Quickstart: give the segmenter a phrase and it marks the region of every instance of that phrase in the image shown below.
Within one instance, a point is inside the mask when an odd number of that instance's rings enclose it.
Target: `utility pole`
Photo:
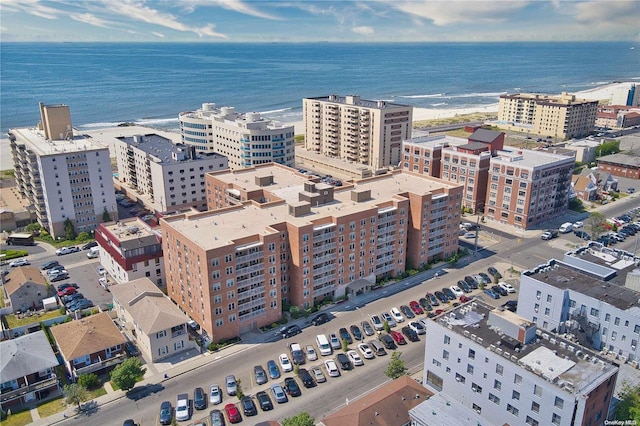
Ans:
[[[477,255],[478,249],[478,242],[480,227],[479,223],[480,219],[480,217],[477,218],[476,231],[475,240],[474,257],[478,256]]]

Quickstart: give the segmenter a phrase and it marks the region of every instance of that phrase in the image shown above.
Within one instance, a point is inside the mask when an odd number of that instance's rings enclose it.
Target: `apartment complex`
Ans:
[[[228,158],[216,153],[197,153],[195,148],[180,144],[175,144],[169,139],[153,133],[128,137],[123,136],[115,138],[114,148],[118,171],[118,181],[136,194],[146,206],[158,212],[176,211],[191,208],[206,209],[204,182],[206,172],[228,169]]]
[[[248,169],[207,174],[207,196],[210,212],[165,217],[161,222],[167,269],[168,295],[215,339],[235,336],[249,329],[272,323],[280,318],[282,300],[304,309],[325,298],[367,291],[377,278],[399,275],[408,267],[421,266],[433,259],[448,257],[458,251],[457,235],[461,195],[461,187],[435,179],[399,171],[335,188],[281,165],[267,165]]]
[[[113,187],[109,150],[85,135],[74,135],[68,105],[45,105],[40,103],[41,120],[36,128],[22,128],[10,129],[8,133],[12,154],[17,188],[21,195],[30,201],[30,209],[34,212],[39,223],[55,238],[65,235],[65,220],[70,220],[77,232],[91,232],[103,219],[105,212],[113,219],[117,219],[117,206]]]
[[[159,230],[154,230],[146,223],[137,217],[120,221],[100,224],[95,233],[95,238],[99,248],[100,262],[113,279],[120,284],[146,277],[159,287],[166,288],[165,268],[162,249],[162,238]]]
[[[489,172],[488,191],[484,214],[486,218],[518,227],[524,229],[563,215],[567,210],[571,186],[571,177],[575,162],[575,158],[540,151],[522,150],[507,147],[502,151],[498,151],[496,156],[491,158],[491,166]]]
[[[425,345],[424,372],[423,383],[481,415],[488,424],[568,425],[601,425],[606,418],[615,387],[619,367],[598,354],[560,337],[551,335],[537,328],[534,323],[512,312],[474,301],[465,304],[437,317],[427,325],[428,341]]]
[[[215,103],[204,103],[201,109],[180,113],[179,118],[182,137],[182,141],[185,145],[194,147],[198,151],[208,153],[219,153],[228,158],[230,168],[236,169],[274,162],[291,167],[295,167],[294,130],[294,125],[286,125],[261,117],[260,113],[253,112],[243,113],[236,112],[234,107],[223,107],[217,108]]]
[[[365,100],[357,96],[343,96],[331,95],[319,97],[303,99],[303,116],[305,132],[305,149],[332,158],[339,158],[350,163],[367,165],[376,170],[392,166],[396,167],[400,164],[402,156],[402,141],[411,137],[413,106],[377,101]]]
[[[565,255],[562,261],[552,259],[532,270],[522,273],[517,314],[533,320],[540,328],[568,335],[583,346],[599,351],[620,363],[630,362],[636,369],[640,361],[640,293],[627,284],[627,275],[637,268],[640,258],[630,253],[604,247],[598,243],[592,242],[587,246]]]
[[[564,92],[560,95],[556,96],[537,94],[521,94],[501,95],[499,101],[498,120],[492,124],[508,129],[527,133],[532,135],[553,137],[563,139],[586,136],[592,132],[594,125],[598,107],[598,100],[579,99],[574,95]]]

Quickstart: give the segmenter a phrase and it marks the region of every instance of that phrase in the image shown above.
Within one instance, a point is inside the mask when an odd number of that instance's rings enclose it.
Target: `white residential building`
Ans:
[[[118,182],[132,190],[147,207],[159,212],[175,211],[191,208],[206,210],[205,173],[229,169],[227,157],[214,153],[197,153],[195,148],[180,144],[175,144],[169,139],[153,133],[141,135],[115,137],[114,149],[118,168]]]
[[[109,150],[97,142],[83,135],[74,135],[68,105],[45,105],[40,103],[41,122],[35,128],[22,128],[10,129],[8,133],[10,141],[17,187],[22,196],[29,200],[31,210],[35,211],[38,222],[55,238],[65,235],[65,222],[68,218],[74,226],[76,233],[93,231],[102,220],[107,212],[111,221],[116,219],[118,214],[113,185]]]
[[[600,355],[573,343],[539,330],[534,323],[510,311],[492,307],[486,303],[472,301],[443,314],[428,323],[425,351],[423,384],[444,394],[483,417],[487,424],[542,425],[601,425],[606,418],[614,391],[619,368]],[[420,422],[416,424],[432,424]]]
[[[239,113],[232,107],[223,107],[217,108],[215,103],[204,103],[201,109],[180,113],[179,118],[182,137],[182,142],[186,145],[195,147],[198,152],[217,153],[227,156],[230,169],[236,169],[274,162],[295,168],[294,126],[280,123],[263,117],[257,112]]]

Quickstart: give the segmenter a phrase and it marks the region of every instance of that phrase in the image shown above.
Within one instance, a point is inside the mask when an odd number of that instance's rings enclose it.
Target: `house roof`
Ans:
[[[502,133],[497,131],[487,129],[479,128],[475,132],[468,137],[469,141],[473,141],[490,143],[499,137]]]
[[[122,306],[132,317],[137,325],[142,329],[145,334],[150,334],[169,329],[172,327],[186,323],[190,319],[168,298],[162,292],[149,278],[144,277],[139,279],[110,287],[111,292],[115,302]]]
[[[468,150],[472,151],[481,150],[489,150],[490,148],[491,147],[486,144],[481,142],[479,142],[473,141],[475,142],[470,142],[467,144],[458,146],[457,148],[460,149]]]
[[[95,353],[107,348],[115,346],[119,344],[124,344],[126,340],[106,312],[105,312],[54,326],[50,329],[58,345],[60,351],[66,360],[72,360],[81,356]]]
[[[13,339],[0,342],[0,383],[3,383],[57,366],[59,363],[43,331],[36,331]]]
[[[579,191],[583,191],[596,189],[596,188],[591,178],[587,176],[575,176],[573,180],[573,182],[574,190]]]
[[[636,167],[640,167],[640,157],[632,154],[622,153],[615,153],[617,154],[612,154],[601,157],[596,159],[597,162],[604,162],[617,164],[631,166]]]
[[[27,283],[39,284],[46,287],[47,283],[41,272],[37,268],[29,266],[22,266],[20,267],[12,268],[5,278],[5,284],[4,286],[8,296],[10,296],[16,292],[21,286]]]
[[[407,424],[410,420],[408,411],[432,396],[432,392],[423,387],[410,377],[405,375],[393,381],[371,393],[359,399],[350,402],[343,408],[324,418],[321,423],[326,426],[336,426],[394,425]]]

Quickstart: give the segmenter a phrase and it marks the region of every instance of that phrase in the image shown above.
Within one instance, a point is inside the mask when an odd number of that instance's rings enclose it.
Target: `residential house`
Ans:
[[[139,349],[153,362],[196,347],[195,342],[189,339],[187,331],[187,323],[189,319],[169,298],[165,296],[151,280],[145,277],[127,283],[114,286],[110,288],[119,320],[125,325],[125,329],[131,333],[136,342]]]
[[[575,197],[583,201],[591,201],[597,199],[597,193],[598,185],[597,178],[592,172],[588,176],[578,175],[572,177],[572,186]]]
[[[108,313],[104,312],[91,316],[54,326],[50,329],[57,344],[65,366],[71,376],[75,379],[81,375],[96,372],[113,367],[125,360],[124,343],[127,341],[111,319]]]
[[[43,331],[39,331],[9,340],[0,342],[0,379],[1,395],[0,402],[4,408],[40,399],[52,392],[58,390],[58,381],[54,369],[59,363]]]
[[[5,283],[4,287],[5,295],[5,299],[9,299],[14,313],[30,310],[43,309],[43,304],[42,300],[48,297],[48,284],[42,274],[37,268],[29,266],[21,266],[23,267],[12,268],[9,273],[5,278]]]

